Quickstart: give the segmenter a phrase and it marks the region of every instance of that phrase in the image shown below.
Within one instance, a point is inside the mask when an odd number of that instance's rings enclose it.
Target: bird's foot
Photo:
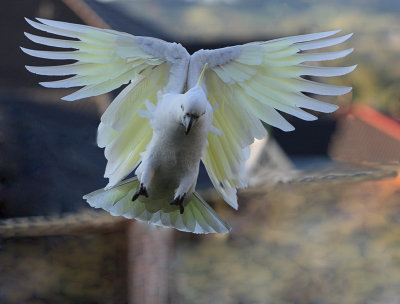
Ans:
[[[183,203],[185,196],[185,194],[184,194],[181,196],[176,197],[173,201],[170,202],[170,205],[175,205],[179,206],[180,214],[183,214],[184,212],[184,207]]]
[[[146,187],[141,183],[139,188],[135,193],[132,198],[132,201],[134,201],[141,195],[146,196],[144,197],[148,197],[148,195]]]

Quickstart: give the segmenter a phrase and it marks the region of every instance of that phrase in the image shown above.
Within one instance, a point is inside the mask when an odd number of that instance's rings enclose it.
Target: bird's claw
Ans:
[[[139,188],[135,193],[132,198],[132,201],[134,201],[141,195],[146,196],[144,197],[148,197],[148,195],[146,187],[145,188],[143,184],[142,185],[141,183]]]
[[[174,200],[170,202],[170,205],[175,205],[179,206],[180,215],[181,214],[185,213],[184,212],[184,207],[183,202],[185,197],[185,193],[183,196],[179,196],[174,199]]]

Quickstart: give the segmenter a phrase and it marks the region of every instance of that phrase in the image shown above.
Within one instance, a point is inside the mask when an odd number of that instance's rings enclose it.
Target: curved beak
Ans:
[[[191,115],[186,115],[184,118],[185,135],[187,135],[191,129],[192,126],[195,119],[196,118]]]

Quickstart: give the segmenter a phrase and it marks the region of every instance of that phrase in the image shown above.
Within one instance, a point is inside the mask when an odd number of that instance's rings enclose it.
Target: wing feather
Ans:
[[[39,83],[43,86],[51,88],[62,88],[81,87],[74,92],[61,99],[69,101],[94,96],[109,92],[123,85],[127,85],[115,99],[102,116],[98,131],[98,145],[105,148],[105,155],[108,161],[104,176],[110,179],[107,187],[112,187],[129,174],[136,167],[152,136],[152,130],[148,118],[140,117],[139,112],[146,109],[146,102],[156,104],[158,91],[182,93],[186,79],[189,55],[183,47],[174,43],[169,43],[158,39],[136,36],[111,30],[95,28],[89,26],[37,18],[38,22],[25,19],[32,27],[44,32],[62,36],[62,39],[46,37],[25,33],[27,38],[38,44],[62,49],[61,51],[47,50],[33,50],[21,48],[24,52],[32,56],[54,60],[72,60],[77,61],[66,65],[41,67],[29,66],[25,67],[31,72],[42,75],[59,76],[70,76],[66,79]],[[143,213],[143,218],[149,214]]]
[[[291,131],[295,128],[284,119],[278,111],[284,112],[304,120],[314,120],[318,118],[303,109],[308,109],[328,113],[337,109],[336,105],[325,103],[303,94],[307,93],[336,96],[348,93],[352,88],[327,84],[303,78],[303,76],[320,77],[332,77],[344,75],[354,70],[356,66],[342,67],[323,67],[306,64],[308,62],[338,59],[350,54],[354,49],[322,53],[303,52],[339,44],[350,38],[352,34],[334,37],[339,31],[325,32],[282,38],[264,42],[258,42],[215,50],[201,50],[192,56],[189,72],[189,88],[193,85],[205,63],[209,63],[205,76],[204,86],[207,91],[210,104],[219,104],[214,113],[213,124],[223,132],[220,138],[211,133],[208,138],[209,144],[202,159],[215,188],[232,207],[237,208],[236,189],[246,186],[243,167],[248,156],[249,146],[255,138],[265,135],[265,130],[260,131],[261,124],[255,126],[253,122],[261,120],[284,131]]]

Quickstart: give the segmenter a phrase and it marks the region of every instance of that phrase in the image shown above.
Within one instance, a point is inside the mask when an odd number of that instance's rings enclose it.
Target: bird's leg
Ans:
[[[148,194],[146,189],[143,184],[144,183],[141,183],[138,189],[135,193],[132,198],[132,201],[134,201],[141,195],[145,195],[143,196],[148,197]]]
[[[147,162],[146,166],[144,167],[143,172],[140,177],[140,180],[143,185],[146,186],[150,185],[152,179],[154,175],[154,168],[151,164],[150,162]]]
[[[140,177],[140,181],[141,181],[140,185],[138,189],[135,193],[132,198],[132,201],[134,201],[141,195],[148,197],[147,186],[149,185],[154,174],[154,171],[150,165],[147,165],[143,171],[143,172]]]
[[[184,210],[184,204],[183,206],[184,199],[187,193],[189,193],[193,192],[197,179],[198,171],[198,167],[196,167],[192,169],[194,170],[188,170],[187,174],[181,179],[179,186],[175,191],[175,195],[174,200],[169,203],[172,205],[178,205],[180,209],[180,213],[183,214]]]
[[[184,212],[184,207],[183,203],[186,193],[181,196],[178,196],[174,198],[174,200],[170,202],[170,205],[175,205],[179,206],[180,214],[183,214]]]

